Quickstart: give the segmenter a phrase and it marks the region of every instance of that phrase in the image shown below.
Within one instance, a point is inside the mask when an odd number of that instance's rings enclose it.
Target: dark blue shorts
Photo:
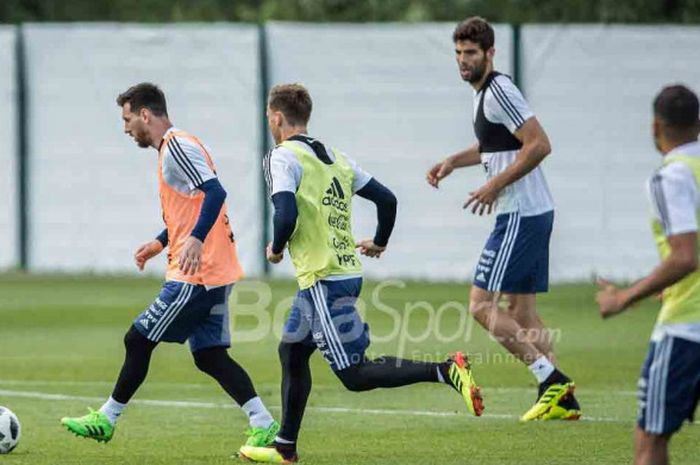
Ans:
[[[522,217],[518,212],[498,215],[495,227],[487,241],[474,272],[473,284],[478,287],[493,292],[528,294],[544,292],[548,291],[549,267],[549,243],[553,224],[554,212],[550,211],[541,215]]]
[[[282,342],[303,344],[317,347],[335,372],[364,361],[365,352],[369,344],[369,328],[361,319],[356,309],[355,304],[362,287],[362,278],[352,278],[339,281],[321,280],[308,289],[301,290],[297,293],[290,313],[284,327]]]
[[[228,299],[233,285],[217,287],[207,291],[205,286],[172,281],[167,281],[153,304],[140,314],[133,322],[137,330],[148,339],[155,342],[174,342],[183,343],[188,339],[192,352],[211,347],[230,347],[230,335],[228,305]]]
[[[638,426],[648,433],[660,435],[673,433],[680,429],[686,419],[692,421],[700,395],[700,343],[666,335],[659,342],[651,341],[649,350],[638,384]]]

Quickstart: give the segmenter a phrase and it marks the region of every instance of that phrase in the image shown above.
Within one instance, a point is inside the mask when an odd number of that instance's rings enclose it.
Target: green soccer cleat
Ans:
[[[245,446],[256,447],[266,447],[273,444],[276,436],[280,429],[280,424],[276,421],[274,421],[268,428],[254,427],[249,428],[245,433],[248,437]]]
[[[580,410],[574,409],[568,409],[560,405],[561,401],[568,396],[573,396],[575,385],[573,382],[550,384],[541,394],[535,405],[528,410],[519,420],[525,422],[537,420],[577,420],[581,415]]]
[[[254,447],[245,445],[239,451],[239,457],[245,460],[262,463],[288,464],[298,462],[298,456],[294,453],[287,457],[283,455],[274,447]]]
[[[462,352],[457,352],[451,356],[452,362],[449,367],[448,374],[449,380],[453,386],[462,396],[470,413],[476,416],[481,416],[484,410],[483,400],[480,391],[480,387],[476,385],[468,359]]]
[[[110,422],[106,415],[99,411],[89,409],[89,413],[81,417],[65,417],[61,419],[61,424],[65,426],[68,430],[78,436],[93,439],[99,442],[109,442],[113,436],[114,432],[114,427]]]

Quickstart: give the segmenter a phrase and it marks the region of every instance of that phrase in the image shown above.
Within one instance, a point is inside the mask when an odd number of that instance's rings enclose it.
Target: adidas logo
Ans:
[[[95,437],[101,437],[105,435],[105,433],[103,427],[101,426],[85,425],[85,427],[90,435],[90,436]]]
[[[330,187],[326,190],[326,194],[328,194],[338,198],[343,199],[345,198],[345,194],[339,181],[336,177],[333,177],[333,179]]]
[[[485,282],[486,280],[486,278],[483,272],[482,272],[478,274],[475,279],[479,281]]]
[[[144,328],[147,329],[148,329],[149,325],[149,320],[145,318],[144,318],[139,321]]]
[[[347,212],[348,208],[348,203],[344,201],[345,197],[345,193],[339,181],[336,177],[333,177],[330,187],[325,191],[325,195],[322,200],[322,204],[325,206],[332,206],[339,210],[343,212]]]

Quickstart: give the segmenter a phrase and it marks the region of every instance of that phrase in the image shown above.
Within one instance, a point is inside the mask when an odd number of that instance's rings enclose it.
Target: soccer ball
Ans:
[[[21,435],[21,427],[17,416],[7,408],[0,406],[0,454],[6,454],[11,452],[17,445]]]

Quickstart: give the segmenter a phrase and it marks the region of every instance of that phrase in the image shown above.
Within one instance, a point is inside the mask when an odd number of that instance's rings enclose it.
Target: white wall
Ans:
[[[115,96],[133,83],[150,79],[164,87],[175,124],[200,136],[213,150],[221,179],[226,187],[243,265],[250,276],[262,271],[261,239],[262,206],[260,126],[261,111],[257,29],[252,25],[174,25],[61,24],[27,26],[30,155],[30,261],[33,270],[131,271],[134,248],[162,229],[157,195],[155,150],[140,150],[123,132]],[[310,134],[344,151],[397,193],[400,213],[388,254],[380,261],[366,260],[367,276],[467,280],[495,219],[474,217],[460,208],[469,191],[484,183],[483,171],[479,167],[454,173],[437,192],[425,184],[425,171],[436,161],[473,143],[471,88],[458,77],[451,38],[454,24],[318,24],[272,23],[267,26],[271,84],[302,81],[315,99]],[[544,167],[558,207],[551,254],[553,282],[586,279],[594,273],[630,279],[640,276],[658,261],[650,236],[645,181],[659,161],[650,138],[651,100],[663,84],[680,81],[700,92],[700,62],[695,59],[700,30],[693,27],[621,26],[523,26],[524,93],[552,140],[554,151]],[[9,170],[2,170],[0,188],[10,201],[0,206],[0,268],[14,262],[16,218],[14,194],[14,111],[0,114],[0,153]],[[0,33],[0,88],[0,99],[14,105],[13,38],[8,28]],[[356,200],[355,237],[373,236],[376,222],[373,205]],[[496,26],[497,69],[510,73],[511,27]],[[291,276],[289,264],[273,268],[275,276]],[[162,271],[163,260],[151,270]]]
[[[526,94],[552,141],[553,153],[546,163],[546,171],[557,206],[555,232],[553,237],[551,275],[556,280],[588,279],[594,272],[621,279],[638,278],[658,261],[650,230],[650,209],[646,194],[646,181],[661,159],[655,150],[651,136],[652,99],[665,84],[681,82],[700,92],[700,63],[697,51],[700,40],[700,29],[695,27],[623,26],[533,26],[523,26],[523,55]]]
[[[17,123],[16,100],[17,96],[15,51],[16,37],[16,29],[12,26],[0,26],[0,108],[4,109],[0,113],[0,167],[0,196],[2,200],[0,204],[0,269],[16,266],[19,258],[18,253],[17,172]]]
[[[480,186],[484,179],[483,171],[478,168],[453,175],[438,192],[425,183],[425,173],[433,163],[474,143],[471,123],[472,101],[471,87],[460,79],[454,57],[454,46],[451,38],[454,24],[383,25],[303,24],[273,23],[268,26],[271,84],[299,81],[308,87],[315,104],[309,130],[313,136],[345,152],[396,193],[399,200],[399,211],[395,232],[386,255],[380,261],[364,260],[366,273],[370,277],[390,277],[395,276],[438,279],[463,279],[470,275],[491,224],[491,219],[476,218],[460,209],[470,189]],[[374,205],[357,198],[354,208],[356,238],[373,236],[376,223]],[[509,72],[511,39],[509,26],[496,26],[498,69]],[[276,274],[292,274],[288,262],[284,268],[273,267]]]
[[[31,233],[30,262],[33,270],[104,271],[133,271],[132,256],[137,245],[153,238],[163,228],[157,191],[156,150],[141,150],[123,132],[120,110],[115,103],[116,96],[136,82],[151,81],[160,85],[166,94],[170,115],[175,125],[200,137],[212,150],[221,180],[229,195],[227,200],[244,268],[251,274],[258,273],[261,262],[254,256],[260,245],[259,119],[258,36],[255,26],[227,25],[184,25],[150,26],[123,24],[55,24],[26,26],[29,79],[29,93],[31,172]],[[165,266],[161,257],[151,271],[161,271]]]

